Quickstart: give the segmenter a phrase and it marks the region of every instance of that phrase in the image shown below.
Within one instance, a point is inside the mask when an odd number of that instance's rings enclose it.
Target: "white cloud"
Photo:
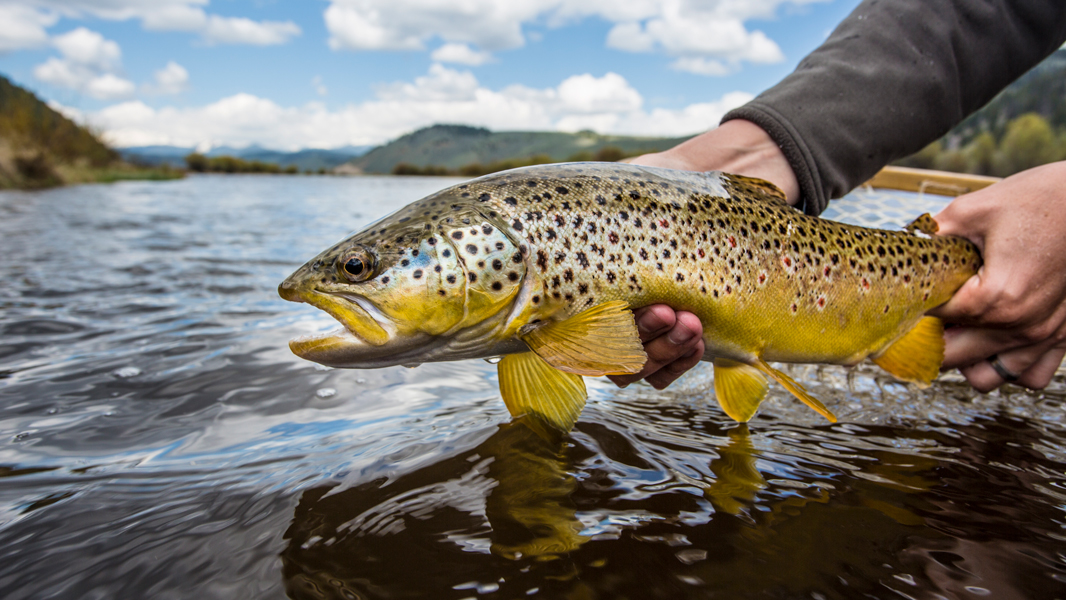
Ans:
[[[154,83],[145,85],[144,88],[146,92],[153,94],[167,95],[180,93],[186,90],[188,86],[189,76],[188,72],[184,67],[173,61],[169,61],[166,66],[162,69],[157,70],[154,74]]]
[[[89,79],[85,84],[83,91],[92,97],[105,100],[125,98],[132,96],[135,91],[135,87],[133,83],[128,80],[119,77],[111,73],[106,73]]]
[[[495,0],[465,0],[461,2],[441,2],[437,0],[331,0],[324,16],[332,48],[358,50],[424,50],[429,40],[440,39],[447,43],[434,52],[433,60],[475,65],[474,59],[463,60],[470,44],[491,51],[522,46],[527,41],[523,26],[538,24],[559,27],[593,17],[613,23],[605,42],[608,47],[631,52],[661,52],[679,58],[674,68],[701,74],[719,74],[724,69],[734,70],[742,62],[770,63],[784,60],[780,47],[761,31],[747,29],[745,21],[773,18],[781,5],[796,5],[827,0],[608,0],[525,0],[521,2],[499,2]]]
[[[51,40],[63,58],[53,57],[34,68],[34,77],[46,83],[75,90],[101,100],[112,100],[130,97],[135,91],[135,84],[116,75],[121,63],[121,52],[118,44],[97,33],[84,28],[78,28]]]
[[[670,67],[676,70],[688,72],[696,74],[711,76],[726,76],[734,71],[720,61],[698,57],[682,57],[671,63]]]
[[[318,95],[323,96],[328,95],[328,91],[327,87],[323,84],[322,77],[317,75],[312,78],[312,85]]]
[[[301,34],[300,28],[293,22],[257,21],[239,17],[224,17],[206,13],[203,8],[209,0],[0,0],[0,49],[28,47],[35,43],[40,45],[45,28],[54,24],[60,16],[77,19],[91,17],[117,21],[138,19],[146,29],[161,31],[180,31],[198,33],[207,43],[266,45],[282,44]]]
[[[725,59],[733,63],[748,61],[760,63],[774,63],[785,59],[780,48],[761,31],[748,31],[742,20],[725,18],[711,13],[703,14],[696,12],[666,11],[662,16],[650,19],[642,23],[636,22],[623,23],[615,26],[608,35],[608,46],[622,50],[634,52],[646,52],[659,47],[670,55],[692,58],[710,58]]]
[[[101,71],[107,71],[117,68],[121,61],[121,51],[117,43],[106,39],[100,34],[82,27],[80,27],[65,34],[55,36],[52,41],[54,45],[61,53],[66,61]]]
[[[448,42],[471,43],[489,50],[520,47],[524,42],[521,26],[539,15],[545,5],[555,4],[557,0],[525,0],[521,2],[503,2],[496,0],[464,0],[460,2],[443,2],[435,0],[332,0],[324,15],[325,23],[331,35],[329,42],[333,49],[374,50],[422,50],[429,38],[438,37]]]
[[[58,15],[53,13],[40,11],[20,4],[0,4],[0,53],[22,49],[39,47],[47,45],[48,39],[46,28],[52,26],[58,19]]]
[[[213,15],[208,18],[206,27],[201,30],[203,36],[208,42],[218,43],[260,45],[260,46],[284,44],[291,38],[299,35],[302,30],[293,22],[257,22],[244,18],[227,18]]]
[[[692,105],[678,110],[662,109],[644,110],[642,96],[620,75],[609,73],[599,77],[588,74],[575,75],[550,88],[511,86],[497,91],[482,86],[470,72],[453,70],[436,63],[426,75],[408,83],[398,83],[382,87],[373,100],[332,110],[317,102],[287,108],[248,93],[231,96],[205,106],[185,108],[171,107],[153,108],[139,101],[120,103],[82,117],[105,134],[106,139],[119,146],[162,144],[197,146],[260,144],[271,148],[288,149],[381,143],[418,128],[441,122],[478,125],[500,130],[577,130],[589,128],[606,133],[623,133],[658,136],[691,134],[714,127],[726,111],[752,98],[748,93],[729,93],[717,101]]]
[[[469,45],[460,43],[447,43],[433,51],[431,55],[432,60],[439,62],[457,63],[472,66],[478,66],[484,64],[493,60],[491,53],[473,50]]]

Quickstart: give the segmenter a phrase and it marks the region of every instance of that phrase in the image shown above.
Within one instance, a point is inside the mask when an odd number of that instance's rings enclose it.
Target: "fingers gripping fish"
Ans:
[[[574,424],[587,398],[582,376],[639,373],[646,359],[630,309],[659,302],[694,313],[704,322],[705,360],[713,362],[716,398],[725,412],[738,422],[752,419],[772,379],[829,420],[836,419],[824,405],[768,362],[854,364],[869,358],[899,379],[927,384],[936,377],[943,358],[943,325],[924,312],[946,301],[981,266],[977,248],[962,238],[934,235],[937,224],[926,214],[902,232],[855,227],[801,214],[786,204],[782,192],[765,181],[721,173],[694,173],[614,163],[577,163],[520,168],[471,180],[415,202],[329,248],[292,274],[278,289],[283,299],[315,305],[343,324],[341,331],[293,340],[289,347],[303,358],[334,367],[361,368],[503,356],[498,365],[501,395],[513,416],[532,414],[566,431]]]

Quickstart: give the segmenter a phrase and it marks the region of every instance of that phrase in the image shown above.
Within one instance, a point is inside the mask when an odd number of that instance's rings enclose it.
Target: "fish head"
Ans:
[[[301,337],[289,342],[293,352],[303,358],[333,367],[362,368],[492,356],[509,335],[504,331],[525,278],[525,264],[521,247],[504,220],[494,212],[451,200],[447,191],[412,204],[332,246],[297,270],[279,286],[279,294],[286,300],[309,303],[333,316],[344,328],[326,334]]]

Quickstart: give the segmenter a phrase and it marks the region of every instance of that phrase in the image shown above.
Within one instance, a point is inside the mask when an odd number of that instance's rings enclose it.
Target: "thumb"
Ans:
[[[988,307],[985,276],[985,268],[983,267],[964,283],[947,302],[929,311],[928,314],[939,318],[948,323],[963,324],[967,325],[977,324],[979,317],[985,313]]]

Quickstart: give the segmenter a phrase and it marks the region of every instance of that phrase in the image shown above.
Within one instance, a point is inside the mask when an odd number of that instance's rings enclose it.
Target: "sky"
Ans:
[[[855,0],[0,0],[0,73],[76,120],[92,127],[114,146],[170,145],[199,148],[257,145],[280,150],[376,145],[434,123],[469,124],[497,130],[594,130],[600,133],[657,136],[689,135],[715,127],[722,115],[782,79],[859,3]]]

